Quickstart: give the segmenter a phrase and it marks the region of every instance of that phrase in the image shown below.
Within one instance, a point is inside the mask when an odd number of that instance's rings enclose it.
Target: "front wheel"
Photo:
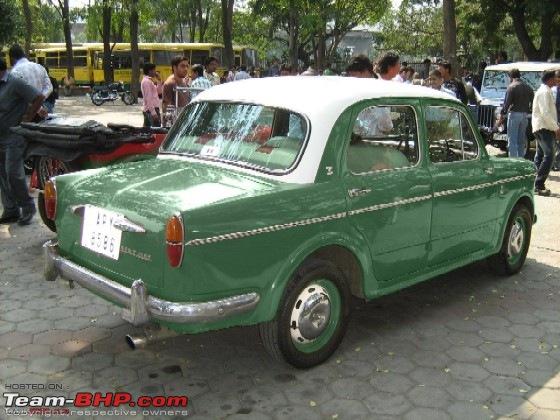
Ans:
[[[122,96],[122,98],[123,102],[127,105],[132,105],[134,102],[134,97],[131,92],[124,92]]]
[[[97,106],[101,106],[105,101],[105,99],[104,99],[99,91],[94,91],[92,94],[91,99],[93,104]]]
[[[282,360],[298,368],[309,368],[317,365],[329,358],[338,347],[344,336],[349,318],[349,306],[350,292],[344,276],[340,270],[329,262],[320,260],[310,260],[302,265],[296,272],[290,281],[280,302],[277,314],[274,320],[259,325],[259,330],[262,342],[268,352],[278,360]]]
[[[504,275],[512,275],[518,273],[523,265],[527,255],[531,237],[532,227],[532,222],[531,213],[524,204],[517,204],[513,209],[510,215],[503,239],[502,245],[498,253],[488,258],[488,262],[491,270],[497,274]]]

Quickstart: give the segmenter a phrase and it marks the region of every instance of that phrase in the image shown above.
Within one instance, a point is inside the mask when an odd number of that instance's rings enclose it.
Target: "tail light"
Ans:
[[[54,183],[51,179],[45,184],[44,193],[44,197],[45,211],[46,215],[49,219],[54,220],[56,213],[56,188]]]
[[[166,245],[169,262],[172,267],[177,267],[181,265],[184,249],[184,227],[182,217],[179,215],[174,215],[169,220],[167,224],[166,235]]]

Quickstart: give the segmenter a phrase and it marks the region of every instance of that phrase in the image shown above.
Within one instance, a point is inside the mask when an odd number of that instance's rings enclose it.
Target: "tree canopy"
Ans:
[[[68,0],[17,0],[17,7],[6,0],[0,0],[0,12],[3,18],[0,24],[0,43],[6,44],[25,41],[24,2],[29,5],[28,12],[32,26],[30,36],[32,42],[69,42],[68,24],[73,42],[131,42],[131,10],[137,10],[138,30],[134,37],[137,42],[213,42],[249,45],[259,48],[260,56],[270,62],[274,57],[300,67],[313,63],[318,69],[327,68],[340,59],[339,47],[344,36],[359,25],[373,33],[373,51],[394,50],[404,56],[425,57],[442,57],[444,48],[444,28],[451,24],[444,22],[443,5],[454,3],[454,19],[447,19],[456,22],[456,40],[455,55],[464,64],[471,66],[481,60],[492,61],[498,51],[505,50],[512,59],[546,60],[556,51],[560,50],[560,0],[403,0],[398,9],[391,9],[391,0],[249,0],[244,2],[228,0],[92,0],[87,7],[62,12]],[[77,24],[85,23],[86,30],[79,37],[75,29]]]

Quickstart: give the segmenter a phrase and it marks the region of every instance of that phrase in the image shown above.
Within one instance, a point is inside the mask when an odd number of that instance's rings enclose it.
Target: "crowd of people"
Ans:
[[[560,139],[560,130],[558,123],[560,116],[560,96],[558,92],[560,81],[560,74],[543,74],[541,87],[534,98],[532,89],[521,80],[518,69],[509,73],[512,83],[508,89],[498,124],[502,123],[507,113],[509,117],[507,121],[509,152],[509,157],[525,157],[523,141],[528,120],[527,116],[532,111],[534,120],[533,131],[537,141],[537,151],[534,159],[538,174],[535,184],[535,192],[540,195],[550,195],[550,191],[544,187],[544,183],[550,171],[560,167],[560,144],[556,144],[555,137]],[[362,54],[352,57],[345,70],[345,76],[363,78],[375,78],[380,80],[426,86],[453,96],[466,105],[472,105],[474,110],[481,103],[482,99],[479,93],[482,76],[486,63],[481,61],[477,72],[473,74],[464,68],[462,78],[453,77],[453,69],[451,63],[442,61],[433,66],[430,59],[425,59],[418,70],[401,61],[399,55],[393,52],[384,52],[374,64],[367,56]],[[218,65],[216,57],[208,57],[203,65],[193,65],[188,78],[188,61],[186,57],[176,57],[172,63],[173,73],[162,87],[160,77],[156,85],[151,82],[146,82],[146,92],[143,86],[145,125],[160,124],[158,91],[162,98],[163,113],[169,116],[168,109],[179,110],[198,94],[199,90],[207,89],[217,84],[231,82],[258,77],[254,70],[243,65],[238,68],[232,66],[220,77],[216,72]],[[320,76],[339,75],[336,71],[329,69],[318,71],[312,65],[299,74],[290,64],[281,64],[275,59],[268,71],[267,77],[297,76]],[[154,74],[148,73],[156,68],[153,64],[147,63],[144,67],[145,80],[153,81]],[[501,51],[496,58],[496,64],[507,62],[507,54]],[[188,89],[178,90],[178,86]]]
[[[29,225],[36,212],[34,201],[28,192],[23,164],[25,139],[9,130],[25,121],[39,121],[52,111],[58,95],[58,83],[48,75],[48,69],[27,59],[21,46],[13,45],[8,52],[13,68],[8,72],[6,60],[0,58],[0,142],[0,189],[3,211],[0,217],[0,224],[17,222],[21,225]],[[509,73],[511,81],[501,113],[502,117],[508,115],[509,154],[513,157],[522,157],[522,140],[527,122],[527,114],[532,111],[533,132],[537,140],[535,192],[540,195],[551,195],[544,184],[551,170],[560,167],[559,148],[555,141],[560,138],[560,93],[560,72],[543,72],[542,84],[535,95],[520,78],[519,71],[513,70]],[[228,83],[260,76],[252,68],[231,66],[221,77],[216,73],[219,65],[217,58],[212,56],[206,58],[203,64],[190,65],[188,58],[183,56],[175,56],[171,62],[172,73],[164,82],[153,63],[144,63],[141,86],[142,96],[142,109],[145,127],[168,126],[174,121],[175,115],[202,91],[222,83]],[[374,64],[366,55],[355,55],[345,68],[345,76],[363,78],[375,78],[387,81],[423,85],[444,92],[466,104],[477,105],[481,99],[477,89],[478,74],[484,69],[483,62],[476,75],[465,72],[461,79],[453,77],[451,63],[443,61],[434,66],[429,59],[424,60],[420,69],[416,70],[406,62],[401,63],[399,55],[386,51]],[[295,76],[320,76],[339,75],[336,71],[329,69],[318,71],[312,65],[300,73],[289,64],[281,64],[275,59],[266,76],[272,77]],[[496,62],[507,60],[505,53]]]

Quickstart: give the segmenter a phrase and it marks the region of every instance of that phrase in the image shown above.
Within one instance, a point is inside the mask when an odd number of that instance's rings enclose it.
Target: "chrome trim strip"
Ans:
[[[116,282],[74,263],[58,254],[58,242],[54,241],[47,241],[43,246],[45,255],[44,278],[52,282],[59,275],[66,280],[74,281],[86,288],[124,307],[123,318],[137,326],[143,324],[150,318],[173,323],[203,323],[216,321],[246,313],[254,309],[260,300],[260,296],[256,292],[232,296],[218,300],[203,302],[173,302],[160,299],[147,294],[145,285],[142,280],[136,280],[130,289]]]
[[[307,219],[299,221],[283,224],[269,226],[252,230],[241,232],[236,232],[200,239],[196,239],[189,241],[184,245],[188,246],[195,246],[213,243],[227,240],[243,238],[260,234],[279,231],[299,226],[304,226],[346,217],[347,213],[343,212],[327,216]]]
[[[242,232],[236,232],[219,235],[211,237],[191,240],[184,245],[189,246],[197,246],[219,242],[227,240],[238,239],[255,235],[272,232],[333,220],[364,213],[427,200],[431,199],[455,194],[467,191],[472,191],[521,180],[527,178],[534,178],[535,174],[530,174],[526,175],[521,175],[491,182],[453,190],[442,191],[429,195],[410,198],[388,203],[379,204],[368,207],[316,218],[314,218],[278,225],[274,225]]]
[[[400,200],[395,202],[379,204],[364,208],[350,211],[348,213],[350,216],[364,213],[374,211],[380,210],[397,206],[407,204],[428,200],[432,198],[432,195],[428,195],[424,196],[416,197]]]

